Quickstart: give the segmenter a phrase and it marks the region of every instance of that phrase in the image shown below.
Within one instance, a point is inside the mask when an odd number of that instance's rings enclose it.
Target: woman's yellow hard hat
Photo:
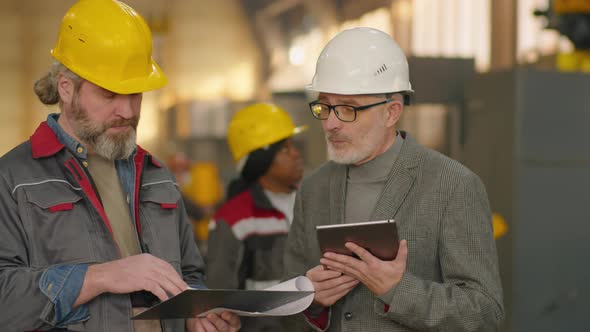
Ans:
[[[263,103],[251,105],[235,113],[230,122],[227,137],[229,147],[235,161],[238,161],[253,151],[264,147],[299,133],[305,130],[308,126],[302,126],[296,127],[288,113],[281,108],[273,104]]]

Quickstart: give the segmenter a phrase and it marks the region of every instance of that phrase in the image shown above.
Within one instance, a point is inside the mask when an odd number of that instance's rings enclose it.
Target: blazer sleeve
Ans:
[[[439,259],[443,283],[424,280],[406,271],[399,284],[389,292],[381,296],[381,300],[389,305],[388,311],[380,314],[415,329],[427,331],[496,331],[504,316],[501,285],[498,270],[497,252],[493,238],[491,215],[486,192],[483,184],[475,174],[469,173],[461,178],[454,190],[443,215],[439,243]]]
[[[305,231],[303,212],[302,193],[303,186],[302,184],[296,195],[293,214],[293,221],[290,228],[284,255],[284,281],[300,275],[304,275],[307,271],[305,246],[306,248],[307,235]]]
[[[308,269],[308,265],[306,261],[307,254],[305,250],[309,236],[306,231],[303,208],[303,195],[304,182],[298,190],[295,201],[293,222],[289,231],[288,238],[284,255],[284,270],[283,280],[287,280],[301,275],[305,275]],[[311,331],[326,331],[330,326],[331,309],[329,307],[325,318],[323,326],[318,326],[316,321],[315,321],[303,313],[291,316],[283,317],[282,322],[283,330],[296,332]]]

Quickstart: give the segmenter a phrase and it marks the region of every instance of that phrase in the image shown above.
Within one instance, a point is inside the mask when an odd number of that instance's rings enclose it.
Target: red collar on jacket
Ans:
[[[44,120],[39,126],[32,135],[30,139],[32,151],[32,155],[35,159],[53,156],[65,147],[58,139],[54,132]],[[151,156],[151,154],[138,145],[137,148],[137,153],[141,155],[147,155],[151,157],[149,159],[154,166],[161,168],[162,166],[156,159]]]
[[[37,159],[40,158],[52,156],[63,149],[65,146],[59,141],[57,137],[53,131],[44,120],[39,126],[30,138],[31,145],[33,158]]]

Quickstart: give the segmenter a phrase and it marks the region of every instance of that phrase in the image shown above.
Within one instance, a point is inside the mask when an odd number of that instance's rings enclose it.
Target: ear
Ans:
[[[402,102],[396,99],[395,99],[389,103],[386,104],[385,113],[385,119],[384,119],[386,127],[393,127],[396,125],[400,118],[403,111],[404,106]]]
[[[62,74],[60,74],[58,78],[57,87],[58,87],[58,91],[60,98],[64,103],[64,104],[69,105],[72,101],[74,97],[75,87],[74,83],[73,81]]]

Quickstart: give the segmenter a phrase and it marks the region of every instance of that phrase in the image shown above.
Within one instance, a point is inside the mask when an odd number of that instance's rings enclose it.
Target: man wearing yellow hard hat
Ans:
[[[51,52],[55,62],[48,74],[35,83],[35,91],[43,104],[59,106],[61,113],[49,115],[28,140],[2,157],[0,162],[0,325],[3,331],[60,330],[92,331],[237,331],[240,326],[239,317],[227,312],[189,320],[147,321],[131,321],[132,315],[157,302],[178,294],[188,287],[203,287],[203,261],[196,247],[180,194],[172,175],[159,161],[135,143],[143,92],[159,88],[166,84],[165,76],[151,57],[152,45],[151,33],[143,18],[131,7],[114,0],[81,0],[70,8],[63,19],[57,43]]]
[[[302,132],[306,127],[296,127],[287,112],[273,104],[254,104],[237,112],[230,121],[227,137],[229,147],[236,163],[239,175],[228,187],[228,200],[215,214],[210,224],[207,260],[207,275],[208,285],[215,288],[262,289],[277,284],[282,276],[282,256],[286,238],[292,218],[295,190],[303,174],[303,164],[300,152],[294,144],[292,136]],[[280,321],[275,318],[256,318],[243,321],[243,331],[280,331]]]

